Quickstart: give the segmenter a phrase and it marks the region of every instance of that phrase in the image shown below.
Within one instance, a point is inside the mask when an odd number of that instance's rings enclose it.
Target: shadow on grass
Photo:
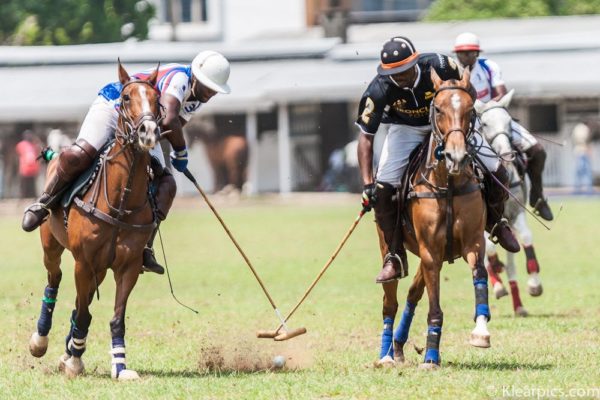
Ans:
[[[454,369],[471,370],[492,370],[501,371],[524,370],[522,369],[531,370],[549,370],[555,367],[554,365],[546,363],[523,363],[499,361],[484,361],[462,362],[454,362],[448,361],[445,365]]]

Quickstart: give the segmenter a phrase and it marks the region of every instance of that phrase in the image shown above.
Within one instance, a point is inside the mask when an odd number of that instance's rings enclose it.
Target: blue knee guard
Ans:
[[[112,348],[111,352],[112,358],[112,369],[111,374],[114,378],[118,377],[122,370],[126,369],[125,341],[123,337],[112,337]]]
[[[46,287],[44,293],[44,298],[42,299],[42,303],[40,315],[37,326],[38,334],[41,336],[46,336],[48,335],[52,325],[52,317],[55,306],[57,296],[58,292],[58,288]]]
[[[440,364],[439,343],[440,343],[442,328],[439,326],[429,326],[428,329],[426,352],[424,359],[424,363],[432,363],[438,365]]]
[[[416,306],[416,304],[412,304],[407,301],[405,308],[402,315],[401,321],[394,335],[394,340],[402,344],[406,343],[409,335],[409,332]]]
[[[70,331],[66,339],[66,353],[70,356],[81,357],[86,349],[86,340],[89,326],[84,328],[78,327],[75,322],[76,310],[73,310],[72,314]]]
[[[384,326],[382,334],[380,355],[380,359],[388,355],[393,358],[394,355],[392,337],[393,339],[393,329],[394,319],[387,316],[384,320]]]
[[[486,316],[488,322],[491,318],[491,315],[488,303],[488,286],[487,279],[474,279],[475,297],[476,302],[475,315],[474,319],[477,319],[477,317],[482,315]]]

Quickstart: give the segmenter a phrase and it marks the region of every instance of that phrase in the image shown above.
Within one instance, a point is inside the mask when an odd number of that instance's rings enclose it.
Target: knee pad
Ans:
[[[64,181],[71,181],[77,177],[82,172],[89,167],[90,167],[97,153],[97,150],[85,140],[79,139],[71,146],[60,154],[58,161],[57,173]]]

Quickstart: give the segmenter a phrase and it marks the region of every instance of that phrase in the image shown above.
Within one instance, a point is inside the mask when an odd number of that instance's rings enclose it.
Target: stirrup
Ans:
[[[489,232],[489,240],[494,244],[498,244],[499,240],[499,239],[495,232],[499,227],[504,225],[508,225],[508,220],[505,218],[501,218],[498,222],[493,225]]]

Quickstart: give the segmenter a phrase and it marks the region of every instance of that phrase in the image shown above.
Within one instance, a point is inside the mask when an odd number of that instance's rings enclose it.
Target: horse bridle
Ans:
[[[476,115],[473,111],[472,113],[469,128],[467,133],[461,128],[453,128],[448,131],[444,133],[440,131],[436,121],[437,114],[435,104],[435,99],[439,93],[445,90],[460,90],[466,93],[471,97],[471,93],[465,88],[460,86],[448,86],[440,88],[436,91],[430,104],[430,123],[432,127],[432,132],[436,141],[437,145],[444,145],[445,139],[450,133],[455,132],[460,132],[464,135],[466,140],[471,136],[473,132]]]
[[[485,138],[489,144],[492,148],[491,150],[495,152],[493,149],[493,143],[499,136],[503,135],[507,137],[511,144],[509,133],[503,130],[498,132],[490,138]],[[498,157],[505,161],[512,162],[516,156],[514,150],[506,153],[498,154]],[[487,112],[493,109],[502,109],[509,111],[504,107],[499,105],[495,105],[486,109],[480,114],[479,118],[481,119],[481,116]],[[512,159],[508,160],[504,158],[506,156],[512,156]]]
[[[157,114],[150,112],[144,112],[138,116],[135,120],[130,116],[126,107],[124,107],[124,102],[125,98],[124,91],[126,87],[132,84],[144,84],[150,87],[151,90],[156,92],[154,85],[147,81],[141,80],[131,80],[124,84],[121,90],[120,105],[117,109],[119,115],[124,126],[122,128],[118,126],[114,137],[123,145],[134,143],[137,139],[139,129],[145,121],[154,121],[159,126],[162,119],[162,116],[160,112],[160,96],[157,96],[156,104]]]

